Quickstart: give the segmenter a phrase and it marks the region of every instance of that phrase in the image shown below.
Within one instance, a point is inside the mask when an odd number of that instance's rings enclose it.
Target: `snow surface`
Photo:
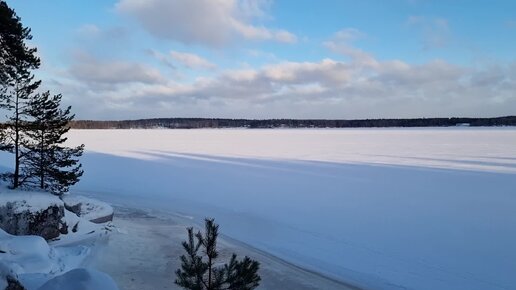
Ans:
[[[55,277],[47,282],[37,290],[117,290],[119,289],[111,277],[101,272],[91,269],[85,269],[81,268],[72,270],[62,275]]]
[[[300,266],[354,284],[374,289],[516,289],[516,214],[516,130],[512,128],[440,128],[433,129],[271,130],[110,130],[72,131],[69,138],[72,144],[86,143],[88,151],[83,158],[85,173],[82,180],[74,190],[114,203],[138,208],[154,208],[191,218],[192,222],[200,224],[205,216],[215,217],[224,234]]]

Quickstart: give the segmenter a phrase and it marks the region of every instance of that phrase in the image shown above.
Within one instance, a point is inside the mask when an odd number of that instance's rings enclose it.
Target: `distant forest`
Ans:
[[[404,119],[372,119],[350,120],[296,119],[268,119],[260,120],[238,119],[185,118],[163,118],[132,120],[109,121],[87,120],[78,120],[70,122],[70,126],[74,129],[149,129],[158,128],[181,129],[210,128],[355,128],[378,127],[440,127],[463,126],[516,126],[516,116],[505,116],[507,117],[485,118],[426,118]]]

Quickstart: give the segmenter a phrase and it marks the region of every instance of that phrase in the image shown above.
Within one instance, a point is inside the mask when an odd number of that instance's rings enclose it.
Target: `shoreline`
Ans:
[[[186,237],[186,226],[199,227],[186,217],[164,213],[154,214],[146,210],[127,207],[115,206],[115,216],[113,222],[119,231],[113,233],[105,244],[97,246],[91,258],[90,265],[110,275],[118,284],[120,288],[125,290],[140,289],[181,289],[174,284],[175,276],[175,271],[180,265],[179,256],[183,254],[181,244]],[[263,251],[224,235],[224,225],[221,225],[221,234],[219,240],[220,262],[227,260],[232,252],[236,252],[240,258],[246,255],[260,262],[260,274],[262,278],[259,289],[326,289],[361,290],[362,288],[325,276],[323,274],[308,270]]]

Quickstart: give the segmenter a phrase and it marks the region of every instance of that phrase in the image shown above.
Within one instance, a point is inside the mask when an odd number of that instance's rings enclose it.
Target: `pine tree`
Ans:
[[[70,112],[71,108],[70,106],[63,110],[60,107],[62,95],[57,95],[51,96],[48,91],[44,93],[35,95],[29,104],[28,114],[32,119],[27,128],[26,135],[23,145],[24,156],[21,163],[22,172],[20,184],[34,186],[34,185],[58,195],[67,192],[69,187],[77,182],[83,173],[78,159],[82,154],[84,145],[72,148],[66,147],[62,144],[68,139],[64,135],[70,130],[69,123],[75,117]]]
[[[41,82],[34,80],[34,75],[30,72],[34,69],[37,69],[40,65],[40,59],[36,56],[37,48],[29,48],[25,42],[32,39],[29,28],[23,27],[20,19],[12,9],[8,7],[5,1],[0,1],[0,42],[1,46],[0,53],[0,107],[10,112],[0,134],[1,141],[2,145],[0,149],[14,153],[14,159],[15,163],[12,184],[13,188],[17,188],[20,184],[20,166],[23,155],[21,151],[21,145],[24,141],[24,132],[27,128],[29,103],[35,91],[39,86]]]
[[[176,271],[177,278],[175,283],[184,289],[199,290],[250,290],[258,287],[261,279],[258,273],[259,267],[259,263],[246,256],[242,261],[237,260],[237,255],[233,254],[229,263],[221,267],[216,267],[215,264],[219,254],[217,250],[218,225],[214,223],[214,219],[205,219],[205,232],[203,235],[200,231],[194,235],[193,228],[187,228],[188,240],[181,243],[187,254],[180,257],[181,261],[181,268]],[[198,255],[202,248],[202,255]]]

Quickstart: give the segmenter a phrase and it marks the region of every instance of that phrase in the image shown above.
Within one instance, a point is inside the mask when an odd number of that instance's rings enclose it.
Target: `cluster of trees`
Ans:
[[[75,129],[140,129],[159,128],[182,129],[207,128],[318,128],[348,128],[381,127],[446,127],[467,124],[470,126],[516,126],[516,116],[506,116],[508,117],[485,118],[425,118],[403,119],[378,119],[344,120],[304,119],[267,119],[263,120],[231,119],[189,118],[163,118],[132,120],[110,121],[80,120],[71,122],[70,126]]]
[[[63,110],[60,106],[62,95],[52,95],[48,92],[37,92],[42,82],[35,79],[33,71],[39,68],[40,60],[37,55],[37,48],[27,46],[27,41],[32,39],[31,30],[21,24],[21,20],[5,1],[0,1],[0,108],[7,114],[0,127],[0,150],[11,152],[14,156],[14,172],[3,175],[10,180],[12,188],[25,187],[38,187],[56,194],[61,194],[68,191],[69,186],[75,184],[83,173],[78,159],[82,154],[84,145],[72,148],[64,146],[67,139],[64,135],[70,130],[69,123],[74,118],[69,106]]]

